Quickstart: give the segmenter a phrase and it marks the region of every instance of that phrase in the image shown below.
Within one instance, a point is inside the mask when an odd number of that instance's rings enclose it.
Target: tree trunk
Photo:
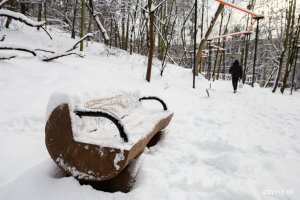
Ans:
[[[42,18],[42,8],[43,6],[41,2],[39,5],[38,3],[38,22],[40,22]],[[38,30],[41,28],[39,27],[36,29]]]
[[[158,33],[158,44],[157,50],[158,58],[159,60],[163,60],[164,54],[164,49],[165,47],[163,42],[165,33],[165,28],[163,24],[161,22],[160,24],[159,30],[160,28],[160,30]],[[165,10],[165,6],[163,6],[160,11],[160,21],[165,21],[165,17],[166,13]],[[162,33],[160,35],[159,33],[159,32]]]
[[[116,20],[114,20],[114,23],[115,27],[114,25],[115,29],[114,27],[115,33],[115,38],[114,43],[115,41],[115,47],[118,47],[119,46],[118,41],[118,32],[119,34],[118,26]]]
[[[203,34],[204,24],[204,18],[205,4],[205,0],[202,0],[202,6],[201,21],[200,28],[200,32],[201,36],[200,34],[201,40],[203,38]]]
[[[82,4],[81,17],[81,28],[80,37],[82,38],[84,35],[85,23],[84,25],[85,21],[85,0],[82,0]],[[83,51],[84,45],[84,41],[82,40],[80,44],[80,51]]]
[[[245,37],[245,46],[243,60],[243,66],[242,64],[243,70],[242,83],[245,84],[246,78],[246,73],[248,69],[248,61],[250,42],[251,36],[250,34],[246,34]],[[249,4],[250,8],[249,10],[253,10],[254,9],[255,1],[256,0],[250,0]],[[250,17],[251,16],[247,16],[247,19],[245,31],[247,31],[249,27],[248,28]]]
[[[153,59],[155,44],[154,24],[155,16],[154,17],[154,12],[151,10],[152,6],[152,0],[148,0],[148,4],[149,16],[149,45],[148,62],[147,70],[146,79],[149,83],[151,79],[151,77],[152,63]]]
[[[93,18],[92,13],[90,13],[89,18],[88,29],[88,33],[91,33],[92,31],[92,22]],[[89,3],[90,7],[93,7],[93,0],[89,0]],[[88,38],[88,41],[90,41],[90,38]]]
[[[286,20],[287,20],[285,32],[285,37],[283,50],[282,50],[279,62],[279,65],[277,75],[274,86],[272,92],[275,93],[277,89],[279,81],[281,78],[282,69],[284,61],[285,56],[287,51],[288,51],[291,34],[290,34],[292,19],[292,12],[293,14],[292,4],[294,0],[291,0],[289,3],[287,12],[286,14],[287,16]]]
[[[134,53],[133,52],[133,49],[134,43],[133,39],[135,28],[137,13],[139,2],[139,0],[137,0],[134,12],[133,19],[130,35],[130,43],[129,41],[130,45],[130,54]]]
[[[222,55],[222,57],[223,61],[222,59],[223,67],[222,72],[223,74],[223,80],[225,80],[225,76],[226,64],[226,51],[224,51]],[[222,48],[225,49],[227,48],[225,48],[226,46],[226,39],[223,39],[223,44]]]
[[[218,60],[219,51],[220,51],[218,47],[215,57],[214,66],[212,76],[214,82],[215,78],[216,70],[217,66]]]
[[[47,21],[47,8],[48,4],[46,0],[44,3],[44,20]],[[45,28],[47,28],[47,22],[45,25]]]
[[[282,94],[287,86],[287,84],[290,73],[294,58],[295,59],[298,42],[300,32],[299,28],[300,22],[300,16],[299,14],[298,22],[296,26],[297,27],[295,33],[293,30],[290,37],[290,46],[288,52],[288,57],[287,59],[285,72],[283,80],[283,84],[280,90]],[[295,12],[296,2],[294,2],[294,12],[292,17],[295,19]],[[294,20],[293,19],[291,27],[295,28],[294,24]],[[293,34],[294,33],[296,34]]]
[[[127,50],[125,48],[125,20],[126,22],[125,15],[125,3],[122,3],[121,8],[121,41],[122,39],[121,43],[121,47],[123,50]]]
[[[12,9],[10,10],[14,11],[17,11],[17,5],[16,0],[12,0],[14,1],[9,1],[9,5],[10,5]],[[8,17],[5,24],[5,27],[8,29],[12,20],[12,18],[10,17]],[[6,4],[8,3],[5,3],[1,8]]]
[[[213,74],[213,79],[214,81],[216,77],[217,81],[219,79],[220,65],[221,64],[219,64],[217,69],[218,59],[219,53],[219,49],[218,49],[215,60]],[[221,35],[223,22],[224,14],[224,9],[221,14],[221,20],[219,30],[219,36]],[[217,46],[220,46],[220,39],[218,39]],[[215,70],[217,70],[217,76],[215,76],[215,72],[216,74]],[[222,58],[222,53],[221,56]],[[220,61],[219,63],[221,63]]]
[[[28,4],[26,3],[20,3],[21,11],[22,14],[27,15],[28,9]]]
[[[126,50],[127,52],[128,48],[129,35],[129,31],[130,19],[130,9],[128,6],[127,10],[128,8],[127,13],[128,11],[127,19],[126,28],[125,41],[125,45],[124,50]]]
[[[72,25],[72,29],[71,38],[75,39],[76,31],[75,33],[76,20],[77,10],[78,0],[75,1],[73,16]]]
[[[245,37],[245,48],[244,52],[245,51],[243,70],[243,75],[242,80],[243,84],[245,83],[246,79],[246,73],[248,69],[247,65],[248,61],[249,44],[250,40],[250,34],[247,34]]]

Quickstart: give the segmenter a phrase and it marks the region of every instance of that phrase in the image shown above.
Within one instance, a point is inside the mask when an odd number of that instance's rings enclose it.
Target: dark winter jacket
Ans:
[[[242,78],[242,73],[243,75],[242,68],[241,66],[240,66],[238,61],[236,61],[238,60],[234,61],[233,65],[230,67],[229,72],[232,76],[232,78]]]

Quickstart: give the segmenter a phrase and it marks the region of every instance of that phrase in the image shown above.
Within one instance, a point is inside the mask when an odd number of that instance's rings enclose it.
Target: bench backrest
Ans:
[[[137,93],[128,92],[122,91],[120,94],[107,97],[100,98],[93,100],[91,100],[85,103],[85,109],[92,109],[105,111],[113,114],[119,118],[120,119],[121,119],[128,115],[140,104],[139,99],[139,97]]]

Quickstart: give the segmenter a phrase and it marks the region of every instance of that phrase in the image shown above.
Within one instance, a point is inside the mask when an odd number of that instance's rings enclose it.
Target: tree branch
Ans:
[[[64,52],[60,53],[56,53],[52,55],[49,57],[44,58],[43,61],[48,62],[53,60],[56,59],[67,56],[72,55],[76,55],[80,57],[84,57],[82,55],[74,52],[70,52],[76,49],[78,45],[79,44],[84,40],[93,36],[93,34],[91,33],[89,33],[87,34],[81,38],[74,44],[72,48]]]
[[[79,44],[84,40],[88,38],[93,37],[93,34],[91,33],[87,33],[87,34],[83,36],[80,40],[75,43],[75,45],[72,45],[74,46],[70,49],[65,52],[69,52],[72,51],[76,49],[78,45]]]
[[[7,43],[3,42],[5,43],[0,43],[0,50],[11,50],[22,51],[30,53],[35,56],[36,56],[38,51],[40,51],[54,54],[55,52],[51,50],[43,49],[33,49],[27,46],[19,45],[15,44],[11,44]]]
[[[8,60],[14,58],[18,57],[16,56],[18,55],[10,54],[0,54],[0,60]]]
[[[44,59],[43,60],[43,61],[48,62],[52,60],[57,59],[61,57],[63,57],[71,55],[76,55],[80,57],[84,57],[82,55],[74,52],[65,52],[61,53],[58,53]]]
[[[22,51],[30,53],[34,56],[36,56],[35,50],[28,48],[30,47],[21,46],[10,44],[4,43],[0,43],[0,50],[11,50]]]
[[[55,52],[51,50],[39,49],[35,49],[35,51],[40,51],[54,54]]]
[[[39,28],[42,28],[44,30],[51,40],[53,39],[47,30],[42,26]]]

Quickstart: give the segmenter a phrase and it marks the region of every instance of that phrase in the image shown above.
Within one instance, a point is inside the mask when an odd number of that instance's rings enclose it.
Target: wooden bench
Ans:
[[[159,97],[142,97],[126,98],[123,94],[110,97],[90,100],[88,102],[84,102],[84,106],[79,107],[66,102],[59,105],[52,111],[48,119],[45,130],[46,134],[46,146],[51,157],[60,168],[66,173],[80,180],[93,181],[104,181],[112,179],[122,172],[132,161],[141,154],[146,146],[153,137],[162,130],[166,128],[172,119],[173,113],[168,111],[166,104]],[[153,100],[161,103],[163,109],[158,107],[154,108],[145,108],[142,102],[148,100]],[[117,112],[120,107],[123,112]],[[102,126],[107,128],[102,130]]]

